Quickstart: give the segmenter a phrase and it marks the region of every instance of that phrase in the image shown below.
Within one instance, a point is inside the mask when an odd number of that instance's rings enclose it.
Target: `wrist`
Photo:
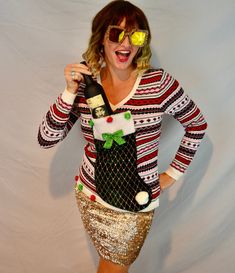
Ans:
[[[174,180],[178,180],[180,178],[185,174],[181,172],[174,168],[170,165],[166,171],[165,172],[168,176],[172,177]]]
[[[73,88],[67,86],[66,88],[67,92],[68,92],[75,95],[76,93],[77,95],[77,87],[76,89],[74,88]]]
[[[63,101],[67,103],[72,105],[73,104],[77,94],[75,93],[76,94],[69,92],[69,91],[66,87],[63,93],[62,92],[62,97],[61,97]]]
[[[164,175],[167,177],[169,181],[174,182],[176,181],[176,179],[168,174],[169,173],[164,172]]]
[[[159,180],[161,192],[162,192],[166,189],[172,186],[172,185],[177,181],[166,173],[164,172],[160,174]]]

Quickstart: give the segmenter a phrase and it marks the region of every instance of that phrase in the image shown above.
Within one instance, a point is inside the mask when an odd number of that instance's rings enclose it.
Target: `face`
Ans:
[[[95,107],[94,113],[95,111],[95,116],[98,118],[105,116],[106,113],[104,108],[102,107],[97,107],[96,109]]]
[[[108,39],[107,35],[105,35],[103,43],[104,49],[106,66],[110,66],[116,69],[118,69],[123,70],[132,68],[133,70],[133,60],[139,49],[139,47],[138,46],[134,46],[130,44],[128,36],[125,37],[121,44],[112,42]],[[124,28],[126,24],[126,22],[125,17],[119,26]]]

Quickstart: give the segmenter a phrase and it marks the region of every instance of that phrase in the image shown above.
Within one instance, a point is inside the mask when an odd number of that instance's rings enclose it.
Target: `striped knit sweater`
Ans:
[[[143,181],[151,186],[152,192],[152,201],[154,205],[150,208],[156,207],[158,203],[155,202],[160,194],[158,167],[158,152],[162,121],[164,113],[171,115],[181,123],[185,131],[178,150],[166,173],[177,180],[184,172],[185,172],[193,158],[205,133],[207,124],[201,112],[197,106],[185,93],[178,81],[162,69],[150,69],[138,77],[132,91],[129,96],[116,106],[112,106],[114,113],[126,112],[127,110],[131,111],[134,121],[136,131],[137,167],[138,172]],[[83,91],[85,84],[81,84],[79,88],[78,93],[74,95],[65,90],[57,99],[45,116],[39,128],[38,139],[40,146],[44,148],[50,148],[65,138],[68,133],[79,117],[80,117],[81,130],[87,142],[84,151],[83,160],[78,174],[80,181],[89,192],[97,196],[96,191],[94,167],[96,159],[96,149],[94,143],[93,132],[89,122],[92,117],[88,106],[85,100]]]

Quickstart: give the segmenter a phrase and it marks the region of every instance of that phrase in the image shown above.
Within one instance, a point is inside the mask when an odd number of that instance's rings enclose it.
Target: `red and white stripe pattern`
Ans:
[[[143,74],[139,84],[134,94],[126,103],[115,110],[115,113],[130,111],[134,120],[136,132],[137,163],[136,164],[139,174],[145,182],[151,186],[153,201],[159,196],[160,192],[158,177],[158,151],[161,132],[162,119],[164,114],[170,114],[181,123],[184,128],[185,133],[170,168],[176,173],[180,174],[185,172],[193,158],[205,133],[207,124],[201,112],[195,103],[187,96],[182,88],[174,78],[162,69],[151,69]],[[79,91],[73,103],[71,105],[71,99],[66,101],[66,95],[59,96],[46,115],[39,129],[38,140],[40,145],[44,148],[48,148],[53,146],[64,138],[79,117],[82,131],[87,143],[79,173],[80,179],[91,191],[96,192],[94,165],[95,167],[96,152],[92,128],[89,123],[92,117],[88,106],[85,100],[83,91],[85,85],[81,84]]]

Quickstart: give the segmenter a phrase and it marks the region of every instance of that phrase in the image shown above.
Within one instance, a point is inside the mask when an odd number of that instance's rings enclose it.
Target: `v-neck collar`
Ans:
[[[122,99],[119,103],[115,104],[112,104],[109,100],[109,103],[113,111],[114,111],[125,104],[134,94],[136,91],[136,90],[138,87],[141,80],[142,75],[140,74],[138,74],[138,75],[132,88],[132,89],[126,97]],[[102,85],[101,80],[100,74],[98,74],[97,77],[97,82]]]

